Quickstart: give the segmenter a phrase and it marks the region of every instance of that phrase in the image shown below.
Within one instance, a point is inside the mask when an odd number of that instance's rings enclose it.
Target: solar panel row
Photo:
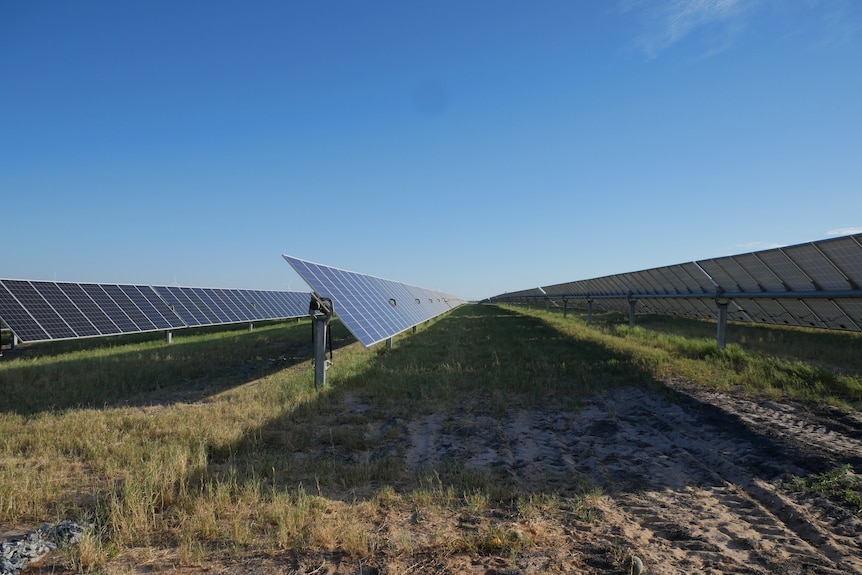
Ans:
[[[335,313],[351,333],[366,347],[387,339],[464,303],[460,298],[440,292],[309,262],[284,254],[285,259],[319,297],[331,299],[334,303]]]
[[[552,285],[541,288],[551,299],[564,299],[585,307],[588,300],[599,309],[628,311],[630,299],[636,299],[641,311],[698,318],[715,318],[717,296],[729,301],[728,312],[730,319],[763,323],[862,331],[862,233],[820,241],[742,254]],[[501,301],[515,301],[511,294],[502,294],[490,299]]]
[[[308,293],[296,292],[134,285],[56,282],[0,279],[0,318],[22,342],[32,342],[103,336],[121,334],[300,317],[307,315]]]

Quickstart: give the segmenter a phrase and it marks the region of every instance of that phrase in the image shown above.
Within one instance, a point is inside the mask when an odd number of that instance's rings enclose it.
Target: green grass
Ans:
[[[646,386],[665,393],[665,381],[681,380],[722,389],[858,408],[862,400],[860,338],[853,334],[813,334],[806,330],[748,331],[733,325],[736,341],[717,351],[708,324],[645,318],[638,328],[619,327],[608,315],[589,327],[580,316],[496,306],[463,306],[442,319],[421,326],[417,334],[396,337],[394,350],[350,345],[343,325],[332,324],[337,349],[326,389],[314,389],[310,360],[310,329],[307,322],[263,325],[253,330],[208,330],[176,334],[172,345],[151,336],[25,346],[0,360],[0,524],[33,524],[72,516],[88,519],[97,527],[73,561],[81,570],[148,560],[139,553],[167,552],[176,564],[196,564],[215,554],[233,554],[249,548],[292,551],[339,550],[354,556],[465,551],[518,553],[553,540],[555,530],[538,527],[560,513],[579,521],[594,521],[594,486],[572,477],[573,492],[524,493],[504,475],[486,470],[468,470],[455,461],[419,473],[405,468],[398,430],[373,438],[364,431],[378,424],[460,409],[480,409],[498,417],[521,407],[543,408],[551,404],[576,411],[593,393],[619,386]],[[468,536],[445,531],[461,517],[475,521],[476,531]],[[354,412],[345,408],[345,393],[365,407]],[[526,538],[519,534],[524,521],[538,531]],[[790,356],[786,346],[804,348],[803,357]]]
[[[862,334],[826,332],[819,330],[734,324],[729,327],[728,345],[720,351],[715,342],[715,323],[658,316],[637,316],[637,327],[628,328],[628,315],[613,312],[593,314],[593,325],[587,325],[585,312],[570,310],[566,319],[558,309],[548,313],[542,308],[514,308],[527,315],[541,319],[576,338],[597,342],[628,356],[632,362],[655,379],[682,379],[723,390],[737,390],[751,395],[775,398],[788,398],[811,403],[858,409],[862,406]]]
[[[850,510],[857,515],[862,516],[862,477],[849,465],[844,465],[815,476],[806,478],[798,477],[793,477],[786,483],[785,488],[789,492],[805,494],[818,494],[827,498]]]

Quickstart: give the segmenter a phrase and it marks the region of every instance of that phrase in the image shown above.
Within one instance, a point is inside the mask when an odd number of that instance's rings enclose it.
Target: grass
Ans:
[[[785,489],[790,492],[806,494],[815,494],[823,496],[850,510],[855,514],[862,517],[862,478],[851,465],[843,465],[834,469],[815,476],[806,478],[800,477],[793,477],[785,484]]]
[[[594,503],[601,494],[583,478],[569,478],[569,490],[525,492],[501,472],[466,468],[457,461],[418,472],[405,468],[401,426],[419,415],[477,408],[500,418],[515,409],[556,405],[575,411],[595,392],[611,387],[638,385],[663,390],[662,380],[680,378],[713,387],[857,408],[862,400],[860,338],[850,333],[833,337],[779,330],[775,334],[731,328],[737,339],[721,352],[709,338],[709,324],[667,322],[649,317],[635,330],[619,327],[606,315],[590,327],[578,316],[494,306],[464,306],[443,319],[421,327],[417,335],[399,337],[393,350],[352,346],[342,325],[332,324],[337,353],[324,390],[314,389],[310,360],[310,329],[307,322],[263,325],[251,332],[211,330],[176,335],[172,344],[144,336],[22,347],[0,359],[0,525],[23,526],[70,517],[88,520],[95,528],[68,560],[79,571],[123,572],[124,565],[196,565],[249,552],[306,554],[337,552],[366,561],[383,555],[417,565],[421,557],[470,553],[515,556],[538,546],[554,546],[571,523],[599,521]],[[804,350],[809,360],[793,357],[793,344]]]
[[[725,391],[736,390],[750,395],[772,398],[786,398],[817,404],[833,405],[848,409],[859,409],[862,405],[862,334],[824,331],[803,328],[767,327],[756,325],[734,324],[728,328],[728,343],[725,349],[718,349],[715,340],[716,323],[659,316],[637,316],[637,327],[628,328],[628,315],[614,312],[593,314],[593,325],[586,325],[586,312],[569,310],[567,319],[558,309],[548,313],[544,309],[522,308],[520,312],[542,319],[572,337],[588,339],[628,356],[635,365],[657,379],[680,378]]]

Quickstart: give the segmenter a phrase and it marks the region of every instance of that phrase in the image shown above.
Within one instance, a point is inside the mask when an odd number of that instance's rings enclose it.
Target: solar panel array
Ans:
[[[385,340],[425,321],[450,310],[464,303],[460,298],[449,294],[305,261],[285,254],[285,259],[319,297],[332,299],[335,313],[351,333],[366,347]]]
[[[640,311],[697,318],[716,318],[716,297],[728,303],[729,318],[741,321],[856,331],[862,331],[862,233],[815,242],[638,271],[552,285],[541,288],[546,295],[513,297],[509,294],[496,295],[491,301],[525,301],[539,297],[570,301],[582,306],[589,302],[601,309],[628,311],[631,300],[636,300]]]
[[[169,331],[173,329],[302,317],[307,315],[309,293],[295,292],[184,287],[59,282],[3,279],[0,283],[0,317],[22,343],[81,338],[154,331]]]

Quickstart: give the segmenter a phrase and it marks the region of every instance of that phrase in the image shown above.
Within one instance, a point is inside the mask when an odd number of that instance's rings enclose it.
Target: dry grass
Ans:
[[[172,345],[150,341],[87,344],[89,349],[35,351],[0,361],[0,377],[6,393],[0,413],[0,524],[20,527],[71,516],[89,521],[95,528],[66,559],[66,566],[79,571],[123,572],[143,563],[159,569],[202,566],[251,554],[329,557],[333,552],[368,562],[385,557],[390,565],[419,566],[431,556],[489,555],[510,557],[563,544],[575,525],[598,521],[595,488],[574,481],[569,492],[522,493],[502,475],[452,466],[421,475],[405,468],[396,435],[371,436],[362,431],[379,420],[445,411],[481,398],[499,415],[518,405],[537,405],[550,399],[571,410],[596,390],[613,385],[643,385],[674,374],[724,385],[740,373],[726,356],[707,353],[696,359],[673,353],[665,340],[598,330],[556,316],[539,321],[504,308],[468,307],[401,342],[394,352],[364,350],[355,344],[339,349],[327,390],[314,390],[308,352],[308,323],[266,326],[253,332],[216,332],[177,338]],[[370,406],[368,411],[345,412],[345,392]],[[347,343],[344,329],[336,326],[336,343]]]

